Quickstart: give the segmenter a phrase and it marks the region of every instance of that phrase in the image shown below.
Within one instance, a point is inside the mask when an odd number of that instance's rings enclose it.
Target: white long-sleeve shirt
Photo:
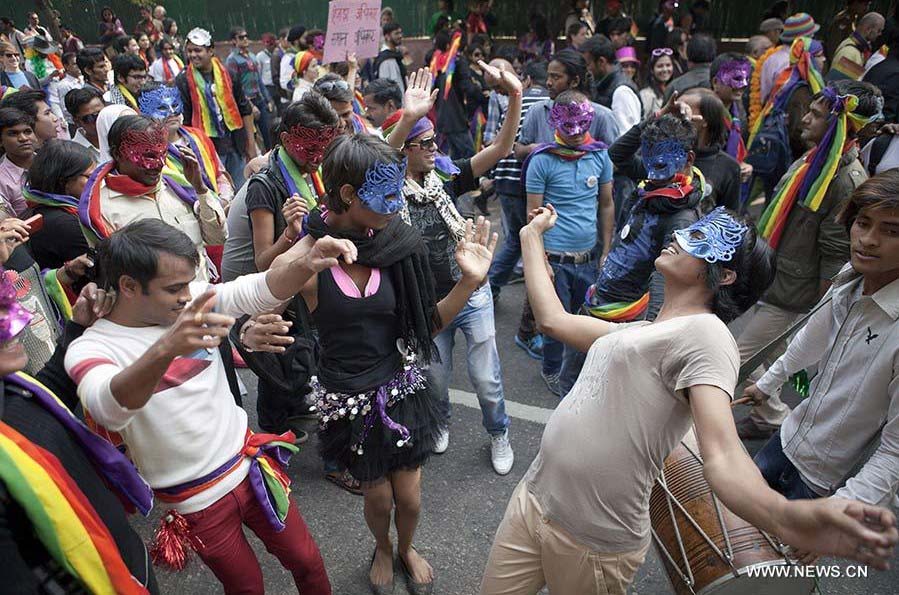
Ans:
[[[611,108],[619,125],[620,129],[625,131],[631,128],[642,120],[642,105],[639,96],[630,88],[624,85],[621,85],[613,91]]]
[[[819,372],[812,382],[810,396],[796,407],[782,425],[780,437],[785,455],[799,471],[803,481],[821,495],[834,495],[882,505],[888,504],[899,487],[899,340],[899,279],[868,296],[862,295],[860,276],[848,264],[837,276],[829,293],[834,299],[814,314],[791,342],[787,350],[756,384],[767,395],[781,387],[791,375],[814,364],[818,365]],[[881,427],[880,445],[866,463],[860,460]],[[864,466],[841,486],[842,482],[860,462]]]
[[[140,409],[128,409],[121,406],[113,395],[110,387],[112,379],[144,354],[167,331],[167,327],[126,327],[102,318],[70,345],[65,358],[65,369],[78,385],[78,394],[84,408],[98,424],[121,435],[138,470],[153,488],[171,487],[203,477],[221,466],[243,449],[247,426],[247,414],[233,399],[218,349],[202,350],[173,360],[148,402]],[[191,283],[191,294],[198,296],[209,287],[215,288],[217,297],[215,311],[236,316],[275,309],[281,302],[272,295],[265,280],[266,272],[244,276],[232,282],[213,286],[200,282]],[[240,467],[217,484],[174,506],[178,511],[185,514],[202,510],[232,490],[246,477],[249,464],[245,460]]]

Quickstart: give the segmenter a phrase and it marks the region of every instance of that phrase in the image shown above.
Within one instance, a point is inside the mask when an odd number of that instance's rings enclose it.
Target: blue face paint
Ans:
[[[157,120],[164,120],[171,116],[181,115],[183,112],[183,105],[180,93],[177,88],[165,86],[161,86],[155,89],[147,91],[141,93],[138,100],[138,105],[141,113]]]
[[[664,140],[651,145],[644,141],[641,145],[641,155],[644,166],[647,172],[647,178],[652,181],[661,181],[670,179],[685,168],[688,158],[689,150],[676,140]]]
[[[679,247],[695,258],[703,259],[710,263],[731,261],[735,252],[741,245],[748,229],[745,225],[737,221],[725,211],[724,207],[718,207],[707,215],[694,223],[689,228],[674,231],[674,235]]]
[[[389,215],[400,211],[404,205],[404,200],[402,192],[406,171],[406,160],[401,162],[385,163],[379,162],[370,167],[366,173],[365,180],[362,186],[358,189],[357,194],[365,207],[372,211],[382,215]]]

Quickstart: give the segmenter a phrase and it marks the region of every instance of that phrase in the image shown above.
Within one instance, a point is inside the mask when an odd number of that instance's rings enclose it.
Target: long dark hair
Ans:
[[[27,182],[29,187],[38,191],[56,194],[65,194],[65,186],[72,179],[82,174],[94,162],[88,150],[79,144],[69,140],[50,139],[44,143],[35,157],[27,175]]]

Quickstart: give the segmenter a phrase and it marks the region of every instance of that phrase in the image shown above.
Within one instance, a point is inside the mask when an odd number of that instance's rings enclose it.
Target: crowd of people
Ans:
[[[413,545],[421,511],[422,466],[450,448],[450,381],[459,330],[495,473],[507,476],[515,464],[493,311],[506,285],[523,279],[527,289],[514,342],[536,362],[555,403],[538,452],[512,495],[483,571],[481,594],[624,593],[645,558],[650,540],[649,494],[664,460],[692,428],[701,449],[706,480],[728,509],[798,551],[797,558],[829,554],[886,569],[899,538],[892,506],[899,485],[899,90],[899,21],[851,0],[826,29],[782,0],[771,6],[743,47],[710,32],[709,1],[660,0],[655,15],[628,15],[621,1],[573,0],[558,27],[535,11],[516,44],[499,44],[492,0],[475,0],[459,12],[451,0],[440,0],[426,31],[433,44],[419,64],[403,38],[403,15],[383,7],[381,51],[372,59],[323,63],[325,31],[300,24],[260,36],[257,52],[243,25],[217,37],[197,26],[183,37],[163,6],[143,7],[131,35],[111,9],[103,8],[93,43],[58,23],[48,29],[33,12],[23,30],[0,18],[0,375],[0,537],[5,583],[16,592],[159,592],[150,560],[180,570],[193,549],[229,593],[263,593],[263,571],[241,527],[249,526],[305,593],[330,594],[328,571],[291,491],[285,466],[315,419],[323,475],[336,487],[363,496],[364,520],[375,542],[367,572],[372,593],[393,592],[395,561],[412,593],[434,592],[436,572]],[[166,510],[149,550],[129,525],[126,510],[148,514],[155,501]],[[241,366],[258,376],[255,428],[247,420]],[[790,385],[804,398],[793,410],[779,396]],[[740,440],[767,440],[753,460]],[[749,416],[734,420],[735,404],[751,404]],[[499,210],[501,235],[490,225]]]

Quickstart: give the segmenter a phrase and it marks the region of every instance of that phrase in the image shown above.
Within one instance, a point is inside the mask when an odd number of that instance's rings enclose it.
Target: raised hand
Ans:
[[[347,263],[351,264],[355,261],[358,254],[356,246],[350,241],[345,239],[336,239],[330,236],[325,236],[315,241],[315,242],[305,256],[307,267],[316,272],[320,272],[324,270],[338,265],[340,257]]]
[[[558,215],[551,203],[544,206],[534,209],[528,214],[527,221],[527,226],[542,234],[552,228],[558,219]]]
[[[421,68],[407,76],[406,89],[403,99],[403,110],[405,117],[418,119],[427,115],[436,100],[438,89],[432,91],[433,83],[430,71],[426,68]]]
[[[799,551],[854,560],[882,570],[888,569],[894,546],[899,542],[899,532],[896,527],[896,518],[893,513],[883,508],[845,499],[832,497],[813,500],[793,501],[789,502],[783,512],[784,516],[778,538]]]
[[[72,321],[82,326],[87,327],[91,326],[97,320],[104,317],[111,311],[116,299],[116,294],[115,290],[111,290],[107,291],[99,288],[95,283],[91,282],[84,286],[72,308]]]
[[[248,320],[242,328],[240,336],[241,343],[246,347],[254,351],[261,351],[275,353],[283,353],[295,340],[288,334],[292,321],[285,321],[279,314],[262,314]]]
[[[199,194],[205,193],[207,189],[202,177],[198,160],[196,156],[189,147],[184,146],[178,148],[182,160],[184,176],[196,191]]]
[[[190,354],[201,349],[215,349],[228,334],[235,321],[233,317],[212,312],[216,297],[215,290],[210,289],[199,296],[186,306],[175,322],[159,340],[157,344],[166,355],[173,358]]]
[[[463,240],[458,243],[455,255],[456,261],[464,278],[480,284],[486,276],[493,258],[498,239],[498,233],[491,233],[491,226],[490,221],[483,217],[479,217],[476,226],[470,219],[466,221],[466,232]]]
[[[284,218],[287,223],[287,237],[289,241],[294,241],[301,235],[303,219],[309,212],[309,208],[305,200],[295,193],[285,201],[282,211]]]
[[[28,240],[30,236],[30,231],[27,225],[20,219],[10,217],[0,222],[0,266],[7,261],[14,249]]]

